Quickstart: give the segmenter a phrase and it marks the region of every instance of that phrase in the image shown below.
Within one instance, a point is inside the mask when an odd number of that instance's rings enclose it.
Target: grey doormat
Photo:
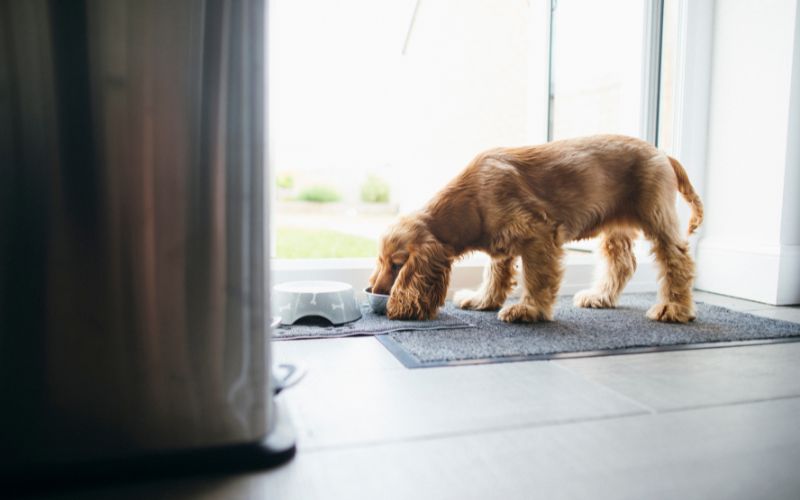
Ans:
[[[554,322],[531,324],[506,324],[497,319],[496,312],[463,311],[448,303],[442,312],[476,325],[476,328],[432,332],[410,331],[394,332],[378,338],[405,366],[409,368],[591,356],[739,345],[745,344],[800,340],[800,324],[760,317],[702,303],[697,303],[697,320],[685,325],[652,322],[645,317],[645,312],[655,301],[655,294],[631,294],[622,296],[617,309],[587,309],[572,307],[571,296],[560,297]]]
[[[305,318],[290,326],[281,325],[273,330],[272,340],[288,340],[322,338],[330,338],[365,335],[377,335],[404,330],[407,331],[448,330],[474,328],[474,324],[465,317],[457,317],[448,311],[441,311],[436,319],[431,321],[395,321],[387,319],[386,316],[373,313],[367,304],[361,304],[362,319],[334,327],[328,321],[321,318]]]

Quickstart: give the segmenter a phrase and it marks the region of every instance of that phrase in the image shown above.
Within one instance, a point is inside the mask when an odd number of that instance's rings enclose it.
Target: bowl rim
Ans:
[[[368,286],[363,290],[366,294],[378,297],[388,297],[391,295],[387,294],[380,294],[371,292],[372,288],[372,286]]]

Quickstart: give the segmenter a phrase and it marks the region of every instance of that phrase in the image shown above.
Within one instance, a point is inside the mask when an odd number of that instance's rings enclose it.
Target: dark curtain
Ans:
[[[18,461],[103,456],[146,450],[251,441],[265,435],[268,426],[266,308],[267,291],[264,168],[264,9],[262,0],[0,0],[0,383],[3,412],[0,425],[6,460]]]

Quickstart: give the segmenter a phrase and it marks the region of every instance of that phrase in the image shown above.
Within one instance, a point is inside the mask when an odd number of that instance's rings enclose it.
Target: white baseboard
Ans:
[[[272,283],[305,280],[329,280],[349,283],[357,290],[363,290],[367,285],[367,281],[374,267],[374,259],[322,259],[318,260],[272,260]],[[578,291],[590,287],[594,280],[596,256],[592,254],[579,255],[571,254],[565,258],[565,274],[559,294],[573,294]],[[476,289],[482,281],[483,269],[489,258],[482,254],[477,254],[455,264],[452,274],[448,296],[450,299],[455,291],[466,288]],[[657,273],[651,258],[646,254],[637,255],[639,264],[635,273],[624,292],[649,292],[657,290]]]
[[[586,255],[568,255],[565,261],[565,273],[558,295],[572,295],[581,290],[590,288],[595,281],[597,262],[597,256],[592,254]],[[624,293],[654,292],[658,289],[657,282],[657,269],[649,254],[637,254],[637,269],[634,275],[624,289]],[[480,275],[476,282],[460,287],[456,287],[451,284],[451,291],[461,288],[476,288],[480,281]],[[511,296],[519,296],[519,291],[515,290]]]
[[[787,305],[800,303],[800,245],[766,245],[760,246],[703,239],[698,243],[696,288],[702,290],[765,303],[773,305]]]

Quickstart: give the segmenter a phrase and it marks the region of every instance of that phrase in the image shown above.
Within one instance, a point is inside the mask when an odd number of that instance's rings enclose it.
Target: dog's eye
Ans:
[[[392,271],[396,272],[399,271],[402,266],[402,264],[392,263],[391,266]]]

